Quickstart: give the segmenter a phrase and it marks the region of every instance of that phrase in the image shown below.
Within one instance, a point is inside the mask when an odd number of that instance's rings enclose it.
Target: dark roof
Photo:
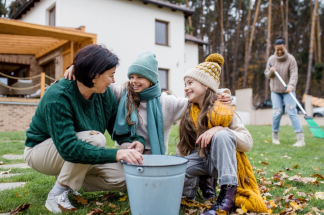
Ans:
[[[207,45],[210,43],[206,42],[205,42],[201,39],[196,37],[189,34],[185,34],[185,41],[188,41],[193,42],[200,45]]]
[[[149,4],[148,3],[154,4],[161,8],[164,7],[169,8],[173,11],[181,11],[183,12],[185,16],[190,16],[194,14],[195,12],[194,10],[174,4],[157,0],[138,0],[141,1],[145,4]],[[20,19],[24,13],[25,15],[33,6],[34,8],[35,3],[41,1],[39,0],[29,0],[28,2],[24,4],[20,10],[15,13],[12,17],[9,18],[14,19]]]
[[[185,15],[186,16],[190,16],[194,14],[195,12],[194,10],[189,8],[183,7],[179,5],[173,4],[172,3],[159,0],[138,0],[141,1],[145,4],[152,3],[150,4],[154,4],[161,8],[164,7],[169,8],[173,11],[182,11]]]
[[[22,15],[27,13],[27,11],[29,11],[33,6],[34,8],[35,3],[39,2],[41,0],[30,0],[24,4],[15,14],[10,17],[12,19],[19,19],[23,16]]]

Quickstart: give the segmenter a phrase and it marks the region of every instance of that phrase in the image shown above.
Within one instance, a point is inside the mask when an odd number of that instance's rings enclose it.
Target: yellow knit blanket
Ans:
[[[246,209],[251,212],[262,213],[273,213],[270,209],[268,210],[262,198],[253,172],[252,167],[247,157],[244,152],[236,151],[237,163],[237,170],[238,184],[237,193],[235,201],[235,206],[240,207],[245,206]],[[229,106],[225,105],[218,101],[214,103],[215,112],[212,112],[211,120],[209,114],[207,115],[209,120],[208,127],[211,128],[216,126],[220,126],[227,127],[230,123],[232,119],[234,109],[231,110]],[[197,128],[198,118],[200,110],[197,104],[193,104],[190,110],[190,115]]]

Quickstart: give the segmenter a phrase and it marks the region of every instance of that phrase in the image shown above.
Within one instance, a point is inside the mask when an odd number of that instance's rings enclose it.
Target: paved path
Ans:
[[[10,160],[23,159],[24,159],[24,155],[3,155],[2,157]]]
[[[25,163],[22,163],[18,164],[14,164],[0,165],[0,169],[4,169],[19,168],[31,168]]]
[[[10,213],[1,213],[0,215],[10,215]]]
[[[0,178],[6,178],[14,176],[20,175],[22,174],[18,173],[16,174],[0,174]]]
[[[19,187],[23,187],[26,183],[27,182],[13,182],[11,183],[0,183],[0,191],[8,189],[11,189]]]

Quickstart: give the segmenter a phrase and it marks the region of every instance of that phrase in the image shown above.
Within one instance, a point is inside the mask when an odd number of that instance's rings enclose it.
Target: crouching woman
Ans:
[[[61,213],[60,207],[71,210],[75,210],[68,198],[68,194],[77,190],[83,185],[84,191],[126,190],[123,168],[121,164],[117,162],[122,159],[132,163],[142,164],[142,155],[135,150],[106,149],[106,140],[104,135],[105,129],[112,133],[118,107],[116,99],[109,85],[114,82],[114,76],[118,60],[117,56],[112,53],[107,49],[97,45],[92,45],[84,48],[77,53],[74,59],[74,65],[76,81],[71,82],[63,79],[49,87],[39,103],[36,111],[26,135],[25,150],[24,155],[26,163],[32,168],[41,173],[49,175],[57,176],[57,181],[48,195],[45,206],[50,212]],[[122,137],[116,137],[116,141],[122,141]]]
[[[196,195],[199,183],[200,176],[210,176],[219,181],[220,192],[216,204],[212,206],[210,210],[204,213],[205,215],[216,214],[217,209],[224,210],[229,214],[233,212],[236,205],[245,205],[248,210],[256,212],[267,212],[267,208],[263,202],[256,183],[251,166],[244,153],[251,149],[253,142],[251,135],[231,106],[225,105],[216,100],[216,92],[220,83],[221,66],[225,62],[221,55],[217,54],[212,54],[205,60],[207,61],[186,72],[184,79],[185,83],[185,91],[188,97],[189,102],[180,123],[180,140],[177,149],[181,156],[186,157],[189,161],[187,167],[183,193],[183,197],[194,199]],[[250,203],[261,204],[259,209],[254,208]],[[244,183],[245,180],[249,180],[249,184]]]

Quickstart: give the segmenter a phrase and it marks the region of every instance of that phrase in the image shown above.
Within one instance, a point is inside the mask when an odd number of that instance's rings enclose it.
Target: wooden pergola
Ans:
[[[0,54],[23,54],[34,55],[36,59],[38,59],[64,46],[64,52],[68,52],[69,56],[62,61],[64,61],[63,65],[68,65],[72,63],[75,53],[84,46],[88,44],[97,44],[97,36],[98,35],[84,32],[85,28],[81,27],[77,29],[56,27],[33,24],[15,20],[0,18]],[[45,74],[43,70],[41,80],[41,95],[43,95],[45,87]]]

